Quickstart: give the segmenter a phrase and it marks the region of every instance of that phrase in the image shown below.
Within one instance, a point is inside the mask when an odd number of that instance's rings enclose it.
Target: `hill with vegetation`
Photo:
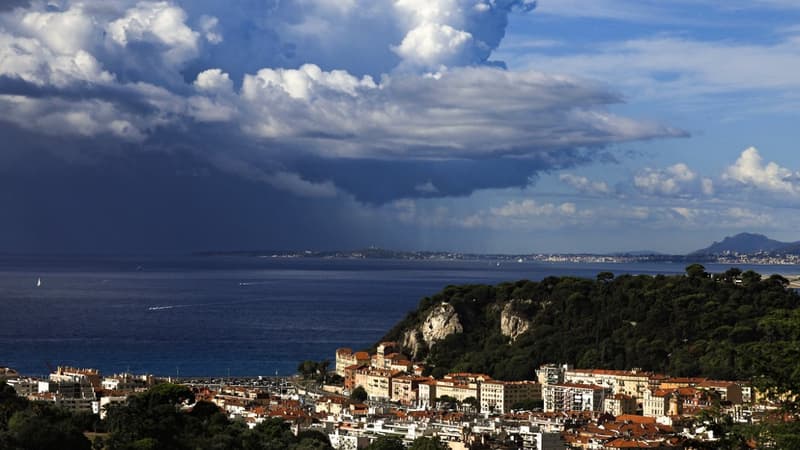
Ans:
[[[524,280],[496,285],[449,286],[439,293],[421,300],[417,309],[411,312],[383,338],[401,342],[407,352],[427,364],[435,377],[453,371],[483,372],[505,380],[530,379],[535,368],[544,363],[570,363],[583,368],[627,369],[638,368],[681,376],[702,376],[720,379],[759,379],[776,388],[798,385],[800,353],[800,296],[788,286],[788,281],[779,274],[764,278],[754,272],[731,269],[722,274],[710,275],[700,264],[692,264],[684,275],[671,276],[625,275],[617,277],[608,272],[599,273],[595,279],[567,277],[549,277],[537,282]]]
[[[741,233],[734,236],[725,237],[722,241],[714,243],[708,247],[692,252],[689,256],[706,255],[717,255],[727,253],[741,253],[745,254],[762,252],[787,254],[788,253],[796,253],[797,249],[800,248],[800,243],[791,243],[783,242],[771,239],[761,234],[749,233]]]

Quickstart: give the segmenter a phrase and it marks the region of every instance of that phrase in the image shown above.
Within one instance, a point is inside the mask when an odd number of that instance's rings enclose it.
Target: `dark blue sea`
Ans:
[[[295,373],[298,361],[332,359],[337,347],[366,348],[378,340],[425,296],[432,295],[449,284],[490,283],[523,279],[538,280],[550,275],[594,276],[601,271],[650,274],[683,272],[683,264],[558,264],[475,261],[430,261],[260,258],[240,256],[118,257],[4,257],[0,257],[0,366],[10,366],[29,376],[46,374],[49,366],[62,365],[99,368],[104,374],[127,371],[167,376],[286,375]],[[765,274],[798,272],[794,266],[760,266],[751,268]],[[728,266],[707,265],[708,271],[721,272]]]

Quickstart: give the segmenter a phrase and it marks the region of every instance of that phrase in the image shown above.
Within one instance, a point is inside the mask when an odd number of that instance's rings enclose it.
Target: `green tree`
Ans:
[[[749,270],[742,273],[741,278],[745,286],[754,286],[758,284],[761,280],[762,276],[758,273],[752,270]]]
[[[326,434],[318,430],[305,430],[299,432],[297,436],[299,440],[307,439],[316,440],[321,442],[327,445],[330,445],[330,440]]]
[[[696,263],[686,266],[685,270],[688,277],[693,278],[705,278],[708,276],[703,265]]]
[[[361,386],[357,386],[357,387],[353,389],[350,395],[350,399],[357,402],[361,403],[365,402],[368,398],[368,394],[366,390]]]
[[[3,430],[7,427],[9,419],[16,413],[24,410],[29,407],[29,402],[25,399],[17,396],[16,391],[4,381],[0,381],[0,430]]]
[[[381,436],[370,444],[366,449],[369,450],[405,450],[405,446],[400,438],[393,436]]]
[[[461,403],[462,405],[467,407],[473,410],[477,410],[479,407],[479,401],[474,397],[466,397]]]
[[[91,450],[91,442],[83,435],[82,430],[73,423],[71,415],[68,411],[54,408],[48,405],[39,404],[15,413],[8,422],[8,435],[14,444],[13,448],[28,450],[49,450],[53,449],[76,450]]]
[[[540,410],[543,408],[544,404],[543,400],[525,400],[523,401],[519,401],[513,404],[512,407],[513,410],[520,410],[529,411]]]
[[[611,272],[605,271],[597,274],[596,279],[600,282],[608,282],[614,279],[614,274]]]
[[[243,440],[243,446],[244,450],[283,450],[291,448],[296,440],[289,427],[283,420],[276,418],[270,418],[257,425],[246,433]]]
[[[299,374],[306,379],[312,379],[320,383],[322,383],[326,381],[328,377],[328,371],[330,364],[330,360],[317,361],[307,360],[300,363],[297,369]]]
[[[729,269],[723,274],[723,279],[727,282],[731,283],[733,282],[741,276],[742,272],[740,269],[733,267]]]
[[[441,442],[438,438],[432,437],[421,437],[414,440],[407,450],[447,450],[448,446]]]
[[[778,274],[772,274],[768,279],[768,281],[776,284],[785,288],[789,286],[790,285],[790,281],[786,278]]]

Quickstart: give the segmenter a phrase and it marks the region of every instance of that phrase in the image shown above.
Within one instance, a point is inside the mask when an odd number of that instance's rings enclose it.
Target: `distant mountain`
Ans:
[[[693,252],[689,255],[705,255],[720,254],[729,252],[742,253],[771,252],[784,253],[794,253],[800,249],[800,242],[794,243],[788,243],[770,239],[764,235],[752,233],[741,233],[734,236],[725,237],[721,242],[715,242],[708,247]]]

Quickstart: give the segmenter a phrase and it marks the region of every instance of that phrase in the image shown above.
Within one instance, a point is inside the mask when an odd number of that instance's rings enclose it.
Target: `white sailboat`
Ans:
[[[37,278],[36,287],[40,287],[42,284],[41,278]]]

